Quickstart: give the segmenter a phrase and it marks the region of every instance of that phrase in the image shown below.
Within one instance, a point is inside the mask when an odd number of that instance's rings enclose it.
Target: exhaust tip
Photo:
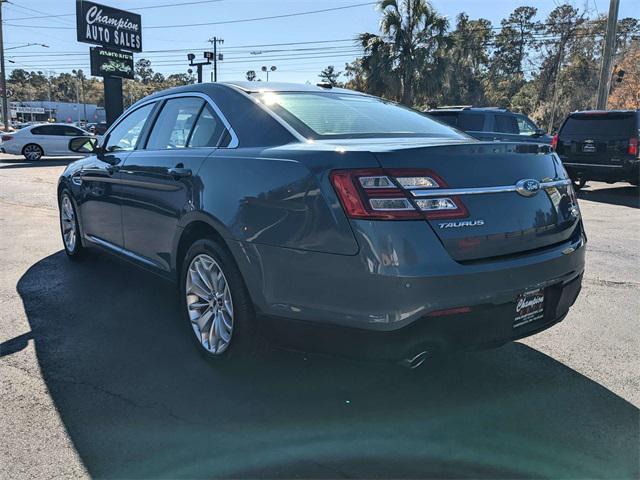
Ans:
[[[404,359],[399,362],[401,366],[406,368],[413,369],[417,368],[422,365],[429,355],[429,351],[422,351],[413,357]]]

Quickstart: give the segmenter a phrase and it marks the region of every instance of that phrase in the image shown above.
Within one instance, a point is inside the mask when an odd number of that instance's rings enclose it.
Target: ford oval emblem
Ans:
[[[540,189],[540,182],[536,180],[532,179],[524,179],[517,182],[516,187],[516,192],[521,195],[526,197],[530,197],[536,195]]]

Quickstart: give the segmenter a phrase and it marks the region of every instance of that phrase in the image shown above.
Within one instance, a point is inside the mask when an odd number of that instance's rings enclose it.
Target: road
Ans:
[[[377,478],[472,477],[639,478],[640,340],[640,229],[639,190],[625,184],[591,184],[579,197],[589,239],[587,267],[582,295],[564,322],[532,338],[489,351],[469,353],[431,361],[418,370],[275,351],[236,369],[217,369],[200,359],[179,319],[173,286],[100,253],[79,264],[68,261],[61,249],[55,195],[56,180],[68,159],[30,163],[3,154],[0,158],[0,256],[2,260],[0,352],[0,478],[92,477],[129,478],[170,477],[230,477]]]

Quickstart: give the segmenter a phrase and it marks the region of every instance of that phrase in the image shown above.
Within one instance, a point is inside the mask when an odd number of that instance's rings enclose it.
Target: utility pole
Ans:
[[[0,75],[0,86],[2,98],[2,114],[4,125],[5,132],[9,130],[9,123],[7,95],[7,91],[5,67],[4,46],[2,24],[3,26],[2,15],[2,5],[5,0],[0,0],[0,66],[1,70]]]
[[[613,57],[615,53],[616,33],[619,5],[619,0],[610,0],[606,34],[604,42],[601,67],[598,88],[596,107],[599,110],[605,110],[607,107],[609,88],[611,77],[611,66]]]
[[[215,36],[208,40],[213,46],[214,53],[213,58],[213,66],[214,64],[213,73],[213,81],[217,83],[217,65],[218,57],[217,48],[217,44],[222,44],[224,43],[224,39],[220,39]]]

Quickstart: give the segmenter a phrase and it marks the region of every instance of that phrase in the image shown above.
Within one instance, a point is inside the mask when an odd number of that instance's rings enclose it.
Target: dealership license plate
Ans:
[[[544,317],[544,304],[545,298],[543,289],[538,289],[525,292],[519,295],[516,300],[516,310],[513,327],[516,328],[535,321],[540,320]]]

